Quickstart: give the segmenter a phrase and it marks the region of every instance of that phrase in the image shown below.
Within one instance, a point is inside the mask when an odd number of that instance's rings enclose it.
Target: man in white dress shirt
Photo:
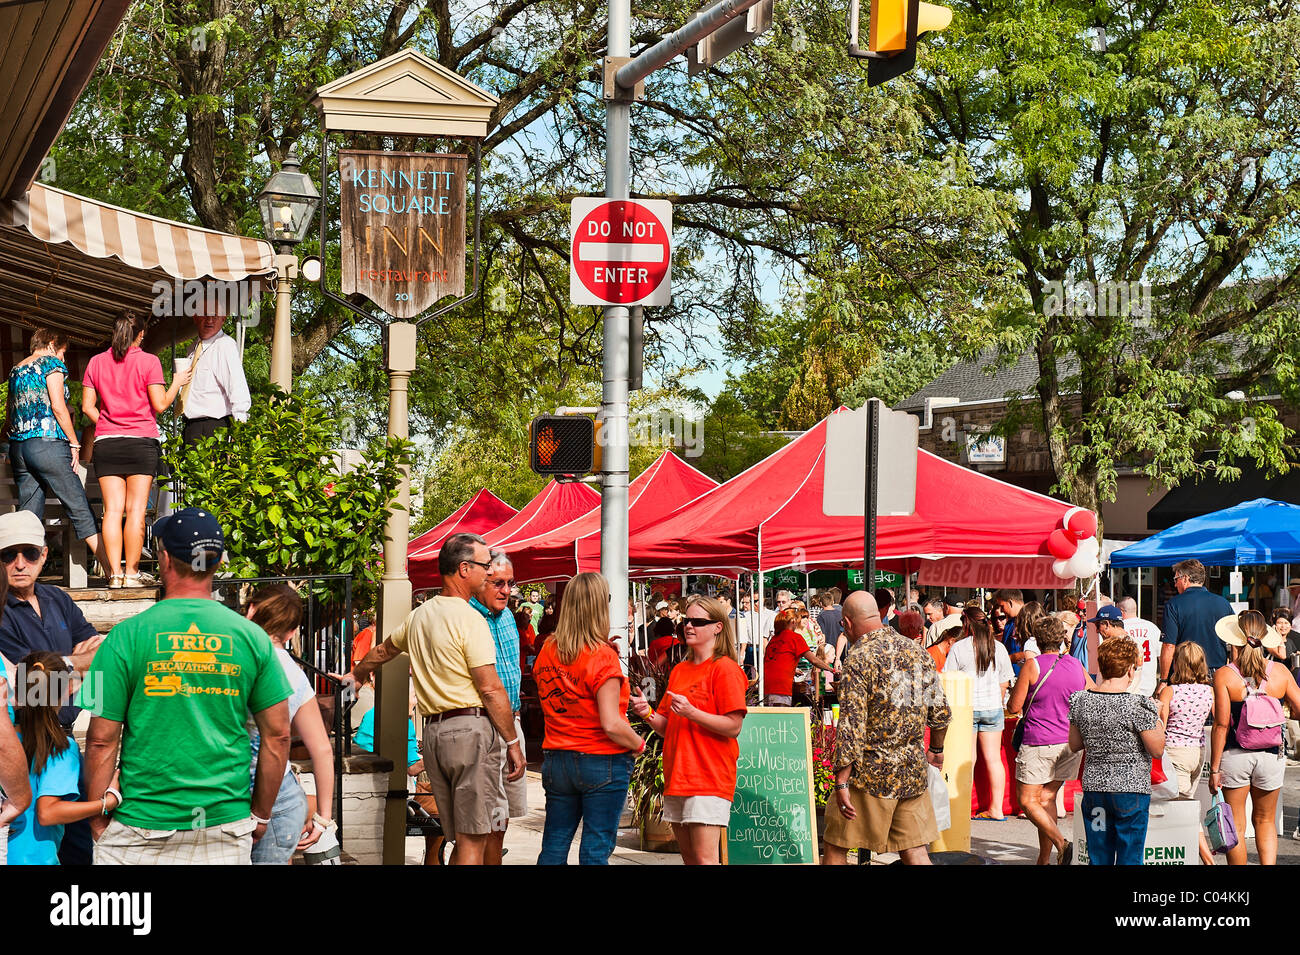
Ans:
[[[246,421],[251,399],[237,343],[222,331],[224,316],[217,314],[201,314],[193,317],[199,337],[190,355],[193,376],[191,382],[181,393],[181,407],[185,421],[182,437],[184,443],[191,444],[228,426],[232,419]]]

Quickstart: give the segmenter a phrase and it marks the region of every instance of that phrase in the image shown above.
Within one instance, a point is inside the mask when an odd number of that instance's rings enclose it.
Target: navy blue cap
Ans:
[[[153,528],[152,535],[172,557],[185,562],[198,571],[214,570],[221,560],[224,553],[224,533],[215,516],[203,509],[190,507],[178,510],[156,522]]]
[[[1122,623],[1123,619],[1122,614],[1118,607],[1114,605],[1107,605],[1099,608],[1095,617],[1087,619],[1092,623],[1107,622]]]

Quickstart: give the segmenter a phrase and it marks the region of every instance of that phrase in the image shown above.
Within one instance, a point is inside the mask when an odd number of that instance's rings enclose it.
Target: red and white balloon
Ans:
[[[1059,579],[1092,577],[1100,571],[1100,545],[1095,536],[1098,527],[1096,514],[1084,508],[1072,507],[1062,518],[1062,527],[1053,531],[1048,539],[1047,546],[1055,560],[1052,566],[1053,572]]]

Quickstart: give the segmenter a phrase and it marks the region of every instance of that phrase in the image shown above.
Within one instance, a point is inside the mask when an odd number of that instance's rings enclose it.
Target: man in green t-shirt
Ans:
[[[152,608],[114,627],[97,653],[80,692],[79,704],[92,714],[86,745],[89,799],[101,800],[111,783],[120,743],[120,806],[111,815],[92,818],[95,864],[250,864],[251,845],[264,834],[283,777],[289,750],[289,684],[265,631],[212,599],[212,581],[224,550],[224,534],[214,516],[198,508],[185,508],[157,522],[152,532],[166,596]],[[250,806],[249,767],[252,755],[246,718],[251,711],[262,736]]]

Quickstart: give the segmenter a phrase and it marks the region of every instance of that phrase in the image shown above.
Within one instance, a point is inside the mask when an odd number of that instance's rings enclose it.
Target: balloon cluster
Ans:
[[[1096,538],[1097,518],[1092,511],[1080,507],[1074,507],[1065,513],[1062,520],[1063,528],[1054,530],[1048,538],[1047,547],[1055,559],[1052,566],[1053,572],[1059,578],[1085,578],[1097,574],[1100,569],[1100,544]]]

